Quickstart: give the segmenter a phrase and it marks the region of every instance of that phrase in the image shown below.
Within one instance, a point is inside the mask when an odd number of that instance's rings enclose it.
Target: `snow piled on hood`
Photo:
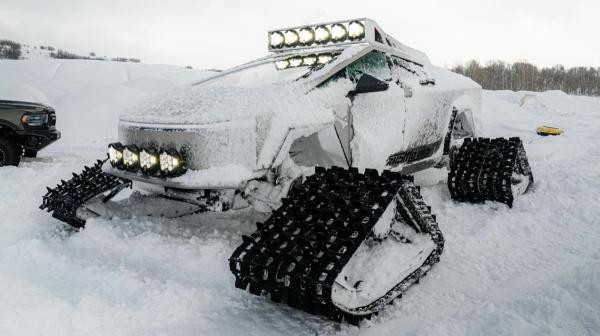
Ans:
[[[190,86],[178,87],[165,94],[153,97],[129,110],[121,116],[121,120],[125,121],[156,124],[178,124],[201,125],[251,118],[263,115],[279,115],[284,114],[288,118],[295,119],[299,117],[303,119],[317,118],[322,119],[318,116],[330,114],[319,104],[310,99],[305,95],[304,90],[295,85],[270,85],[256,88],[232,87],[212,87]]]

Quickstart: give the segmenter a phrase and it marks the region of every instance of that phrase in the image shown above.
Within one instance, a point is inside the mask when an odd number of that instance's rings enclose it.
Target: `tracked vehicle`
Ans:
[[[119,123],[119,142],[108,145],[108,157],[47,192],[41,207],[59,219],[80,229],[88,218],[134,215],[192,218],[203,225],[219,225],[221,220],[257,221],[256,230],[244,238],[228,261],[237,287],[339,321],[356,322],[375,313],[424,276],[441,257],[445,241],[430,208],[424,202],[410,174],[432,167],[451,167],[449,186],[455,199],[475,202],[491,199],[512,205],[512,195],[525,191],[533,180],[519,139],[474,139],[480,132],[481,87],[469,79],[432,65],[425,54],[406,46],[389,36],[370,18],[275,30],[268,33],[270,55],[218,74],[213,77],[153,99],[123,114]],[[111,201],[118,192],[131,186],[136,192],[126,200]]]

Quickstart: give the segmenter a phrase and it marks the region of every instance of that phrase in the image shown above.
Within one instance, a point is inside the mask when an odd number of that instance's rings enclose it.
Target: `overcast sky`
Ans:
[[[488,0],[410,0],[383,1],[355,0],[340,1],[328,0],[310,1],[168,0],[143,1],[139,0],[0,0],[0,38],[12,39],[25,44],[50,45],[80,54],[93,51],[100,56],[141,58],[143,62],[188,65],[198,68],[226,68],[266,55],[267,29],[359,17],[369,17],[377,21],[386,32],[405,44],[426,52],[434,63],[445,67],[471,59],[482,61],[497,59],[511,61],[526,60],[539,65],[600,66],[600,0],[551,0],[547,1],[517,0],[492,1]]]

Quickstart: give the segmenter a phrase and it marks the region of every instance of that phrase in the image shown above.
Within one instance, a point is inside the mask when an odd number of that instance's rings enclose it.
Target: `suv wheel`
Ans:
[[[20,147],[17,146],[7,139],[3,138],[0,138],[0,167],[10,165],[16,166],[19,164],[21,157]]]

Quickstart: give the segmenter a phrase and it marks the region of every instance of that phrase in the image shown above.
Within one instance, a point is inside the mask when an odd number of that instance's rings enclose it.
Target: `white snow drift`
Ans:
[[[106,143],[116,138],[118,114],[139,101],[180,84],[198,80],[208,73],[174,67],[104,62],[51,60],[47,61],[0,61],[0,88],[6,88],[7,79],[21,84],[25,92],[45,95],[57,111],[59,128],[65,137],[41,152],[38,159],[25,159],[20,168],[0,167],[0,335],[281,335],[349,334],[388,335],[598,335],[600,330],[600,211],[598,204],[600,184],[600,99],[568,96],[560,92],[533,93],[484,92],[484,131],[487,136],[520,136],[524,141],[536,181],[532,192],[516,200],[512,210],[501,204],[470,205],[452,202],[445,184],[445,171],[431,170],[416,175],[426,202],[431,205],[447,241],[441,262],[400,300],[360,328],[337,324],[235,289],[227,259],[240,240],[239,233],[253,230],[250,223],[217,223],[201,226],[183,222],[175,223],[155,218],[136,218],[129,220],[90,220],[85,230],[68,237],[61,229],[61,224],[37,208],[47,185],[53,185],[103,155]],[[543,124],[565,128],[565,135],[557,137],[538,137],[533,128]]]

